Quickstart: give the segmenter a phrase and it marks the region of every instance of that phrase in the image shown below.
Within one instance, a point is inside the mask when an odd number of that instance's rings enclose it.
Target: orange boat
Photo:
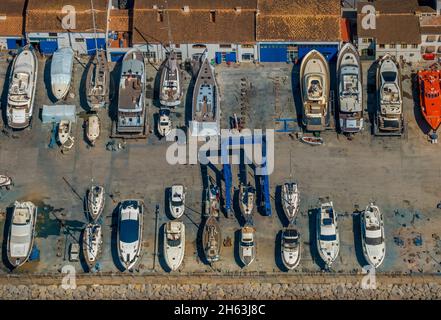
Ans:
[[[425,119],[431,128],[435,131],[437,130],[441,123],[441,71],[437,70],[422,70],[418,72],[421,111]]]

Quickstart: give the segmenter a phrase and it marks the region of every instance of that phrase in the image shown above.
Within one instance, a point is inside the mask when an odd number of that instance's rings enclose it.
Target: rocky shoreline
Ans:
[[[62,300],[60,299],[77,300],[108,299],[131,299],[135,300],[146,299],[162,300],[171,299],[181,300],[192,299],[278,299],[398,299],[441,299],[441,286],[438,282],[421,283],[379,284],[377,289],[362,289],[359,283],[334,283],[326,284],[314,283],[310,284],[304,283],[251,283],[242,284],[221,284],[217,283],[187,284],[160,284],[156,283],[140,284],[102,285],[95,284],[79,285],[74,289],[64,289],[59,285],[42,285],[38,284],[26,285],[16,285],[8,284],[0,285],[0,299],[11,299],[15,300],[22,299],[37,299],[42,300],[49,299]]]

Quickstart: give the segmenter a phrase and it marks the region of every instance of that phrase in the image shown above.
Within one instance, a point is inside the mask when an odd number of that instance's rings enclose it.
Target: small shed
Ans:
[[[51,123],[55,122],[57,123],[63,120],[67,120],[76,123],[76,105],[43,105],[42,116],[42,123]]]

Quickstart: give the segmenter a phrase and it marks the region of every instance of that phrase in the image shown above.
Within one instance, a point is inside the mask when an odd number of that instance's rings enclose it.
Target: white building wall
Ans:
[[[79,54],[88,54],[86,42],[86,39],[94,39],[95,35],[94,33],[58,33],[58,47],[68,47],[70,46],[73,50]],[[105,39],[105,34],[103,33],[97,33],[97,38]]]
[[[376,47],[376,57],[377,59],[387,54],[388,53],[395,57],[398,60],[403,60],[407,62],[417,62],[421,60],[422,59],[421,52],[421,47],[419,46],[416,48],[412,48],[412,46],[408,44],[407,48],[402,48],[401,45],[396,45],[394,49],[391,45],[385,45],[385,48],[380,48],[378,44]]]

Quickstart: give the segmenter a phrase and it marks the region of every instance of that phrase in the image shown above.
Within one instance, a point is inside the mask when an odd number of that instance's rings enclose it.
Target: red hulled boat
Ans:
[[[421,111],[425,119],[434,132],[437,130],[441,123],[441,70],[422,70],[418,72],[419,91],[420,93],[420,99]]]

